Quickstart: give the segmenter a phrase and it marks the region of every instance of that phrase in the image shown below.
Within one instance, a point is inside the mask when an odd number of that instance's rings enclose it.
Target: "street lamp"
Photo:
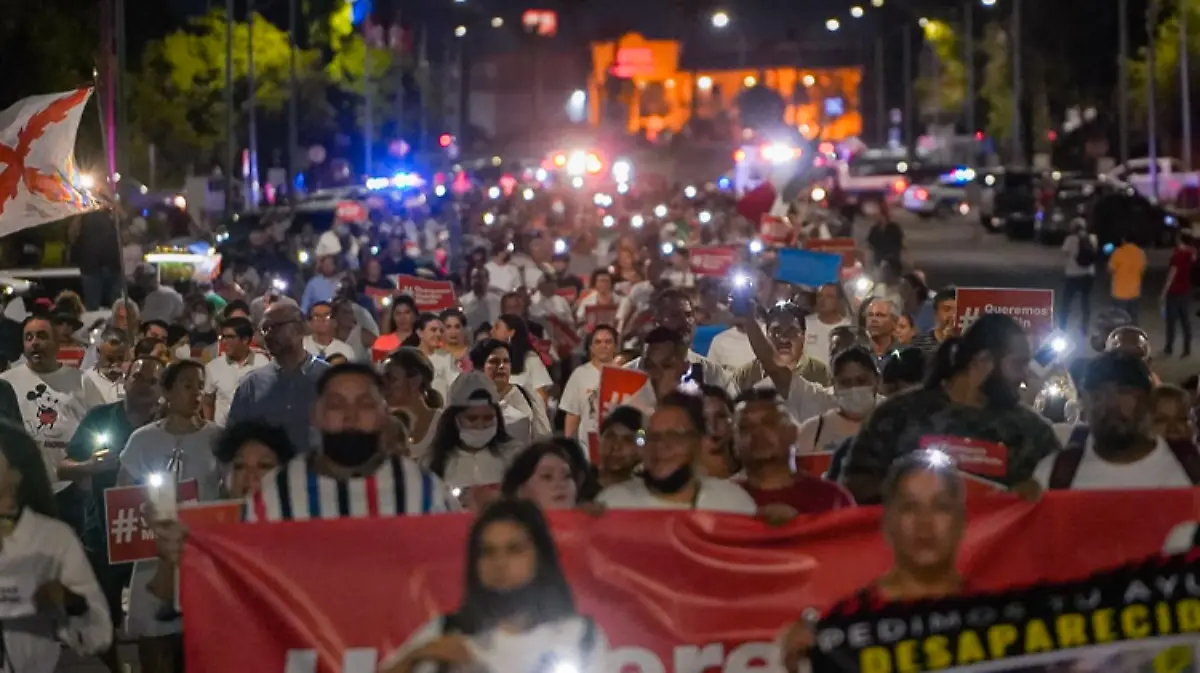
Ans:
[[[862,18],[864,14],[864,10],[861,6],[855,5],[850,8],[850,13],[853,18],[857,19]]]
[[[831,18],[826,21],[825,25],[828,31],[835,32],[839,30],[840,26],[840,22],[835,18]]]
[[[871,0],[871,3],[873,7],[878,8],[883,6],[884,4],[884,0]]]
[[[711,23],[714,28],[721,29],[727,27],[730,23],[730,17],[725,11],[716,11],[711,17]]]
[[[465,36],[467,32],[467,27],[460,25],[456,27],[454,32],[455,36],[460,38]]]
[[[501,17],[497,16],[491,19],[491,26],[494,28],[500,28],[504,25],[504,21]]]
[[[921,28],[926,28],[929,24],[929,19],[925,17],[919,17],[918,23]]]
[[[996,0],[981,0],[981,4],[986,7],[992,7],[996,5]]]

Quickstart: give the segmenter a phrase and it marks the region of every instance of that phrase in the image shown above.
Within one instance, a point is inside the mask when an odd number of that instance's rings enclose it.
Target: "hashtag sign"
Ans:
[[[118,510],[116,517],[112,521],[110,527],[110,533],[115,544],[127,544],[132,542],[135,533],[139,527],[139,523],[141,519],[133,508],[123,508]]]
[[[960,319],[960,330],[966,330],[980,317],[980,309],[976,307],[966,307]]]
[[[124,486],[106,489],[104,495],[109,564],[119,564],[157,558],[156,537],[149,515],[149,494],[146,486]],[[186,480],[178,483],[177,496],[180,502],[195,501],[198,497],[198,486],[196,480]]]

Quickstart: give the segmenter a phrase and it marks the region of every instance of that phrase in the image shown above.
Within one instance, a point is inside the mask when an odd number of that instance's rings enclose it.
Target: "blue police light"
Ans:
[[[392,184],[399,188],[408,188],[419,187],[425,183],[424,179],[420,176],[414,173],[406,173],[402,172],[394,175],[391,180]]]
[[[951,185],[962,185],[970,182],[974,180],[976,176],[976,172],[970,168],[964,168],[960,167],[940,177],[939,180],[942,184]]]
[[[382,177],[374,177],[366,179],[366,185],[368,189],[377,190],[388,188],[391,184],[391,180],[390,179]]]
[[[731,182],[728,177],[721,177],[718,181],[717,185],[719,189],[723,190],[727,190],[730,188]]]
[[[351,13],[351,22],[355,27],[365,22],[372,12],[373,8],[373,0],[350,0],[349,2]]]

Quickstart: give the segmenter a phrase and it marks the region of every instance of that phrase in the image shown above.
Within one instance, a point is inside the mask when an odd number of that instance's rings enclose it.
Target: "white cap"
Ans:
[[[460,375],[451,386],[449,393],[449,406],[456,407],[476,406],[482,404],[498,404],[499,394],[492,380],[481,372],[474,371]]]

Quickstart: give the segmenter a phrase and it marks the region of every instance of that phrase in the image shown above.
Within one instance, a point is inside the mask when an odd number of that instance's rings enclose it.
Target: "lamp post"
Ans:
[[[737,41],[739,67],[743,69],[748,66],[747,47],[744,33],[738,27],[734,26],[732,30]],[[710,22],[713,28],[719,31],[724,31],[730,28],[733,22],[730,16],[727,12],[718,10],[711,15]]]

